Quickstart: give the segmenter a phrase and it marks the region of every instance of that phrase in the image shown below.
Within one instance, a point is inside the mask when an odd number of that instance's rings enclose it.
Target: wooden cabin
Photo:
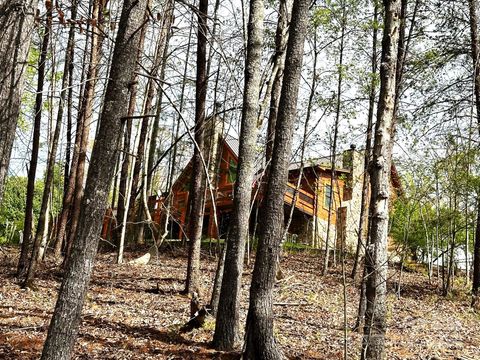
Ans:
[[[289,231],[298,241],[312,246],[322,248],[328,235],[330,244],[338,246],[344,245],[352,251],[357,243],[362,189],[364,152],[352,148],[338,155],[332,182],[332,168],[329,158],[311,159],[302,166],[297,163],[290,166],[286,193],[284,197],[286,223],[292,214]],[[209,166],[210,178],[214,189],[211,193],[207,190],[203,226],[203,236],[209,238],[224,238],[228,230],[233,207],[234,186],[236,178],[239,144],[238,140],[229,136],[219,137],[215,145],[217,153],[213,155],[211,148],[204,153],[204,158],[216,161],[216,166]],[[186,236],[188,217],[189,194],[192,166],[190,161],[175,182],[172,189],[171,198],[151,198],[153,217],[159,223],[165,222],[165,211],[167,200],[171,202],[171,206],[169,226],[171,238],[182,238]],[[262,198],[262,190],[257,191],[262,179],[258,175],[252,185],[253,209],[251,219],[251,229],[253,233],[258,217],[258,205]],[[401,187],[396,170],[392,166],[392,189],[396,192]],[[300,183],[297,196],[295,194],[301,173]],[[292,202],[296,198],[295,205],[292,213]],[[213,215],[217,212],[217,225]],[[213,197],[215,206],[212,204]]]
[[[332,165],[329,157],[307,160],[303,165],[296,163],[290,165],[286,192],[284,196],[285,221],[286,225],[291,217],[289,232],[296,241],[318,248],[324,248],[327,237],[331,246],[345,246],[347,250],[353,250],[357,244],[359,226],[364,166],[364,153],[352,148],[336,156],[334,175],[332,178]],[[205,131],[205,146],[204,157],[212,186],[212,191],[206,191],[203,227],[203,236],[207,238],[225,238],[228,230],[233,209],[234,186],[236,179],[239,148],[238,140],[230,136],[220,136],[222,132],[215,128],[214,122],[210,120]],[[149,204],[153,220],[158,224],[158,228],[162,233],[167,225],[169,239],[181,239],[187,237],[189,194],[192,172],[192,161],[190,161],[180,174],[172,186],[172,190],[168,196],[150,197]],[[259,205],[263,196],[261,168],[259,167],[252,188],[252,202],[251,232],[254,232],[259,218]],[[402,190],[396,169],[392,165],[392,191],[396,194]],[[105,224],[102,233],[107,233],[111,227]]]

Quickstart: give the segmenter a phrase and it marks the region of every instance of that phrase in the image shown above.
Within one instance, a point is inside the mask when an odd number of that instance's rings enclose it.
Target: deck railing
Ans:
[[[296,199],[295,207],[301,211],[313,216],[314,212],[315,202],[314,195],[302,189],[296,189],[296,185],[289,182],[287,184],[287,189],[285,194],[284,199],[287,204],[291,205],[295,196],[295,191],[298,190],[298,195]]]

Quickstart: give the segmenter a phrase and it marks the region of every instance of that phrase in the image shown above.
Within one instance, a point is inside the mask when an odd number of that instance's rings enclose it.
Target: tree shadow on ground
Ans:
[[[187,339],[180,334],[177,330],[159,329],[149,326],[136,326],[114,321],[108,321],[104,319],[96,317],[88,317],[83,320],[83,325],[91,326],[97,328],[122,334],[123,339],[112,342],[103,337],[84,332],[79,333],[78,337],[91,343],[96,343],[102,346],[108,354],[108,349],[122,348],[134,353],[140,354],[143,356],[157,356],[163,359],[163,355],[170,359],[238,359],[241,355],[236,352],[227,353],[221,352],[216,352],[210,349],[207,343]],[[149,346],[145,345],[144,341],[149,341],[154,346]],[[134,339],[134,341],[128,341],[129,337]],[[135,340],[141,340],[142,342],[137,342]]]

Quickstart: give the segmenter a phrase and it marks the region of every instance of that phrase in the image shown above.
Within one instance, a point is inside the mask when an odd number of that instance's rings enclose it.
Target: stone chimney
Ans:
[[[350,251],[354,251],[357,243],[360,217],[364,170],[364,150],[360,151],[356,150],[356,146],[353,143],[348,151],[347,149],[343,154],[343,167],[351,171],[348,177],[347,185],[349,188],[350,198],[344,202],[343,206],[347,207],[346,222],[346,231],[345,238],[346,248]]]

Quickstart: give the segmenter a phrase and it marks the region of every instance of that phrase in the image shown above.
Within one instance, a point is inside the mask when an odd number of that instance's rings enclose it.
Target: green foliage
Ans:
[[[9,177],[6,182],[3,201],[0,207],[0,243],[11,242],[19,242],[19,236],[18,231],[22,231],[23,229],[25,214],[24,210],[25,206],[27,179],[26,177]],[[40,208],[41,194],[37,185],[34,200],[34,218],[38,215]]]
[[[405,194],[395,202],[394,210],[391,215],[392,222],[390,234],[396,243],[410,252],[413,257],[431,252],[438,233],[439,251],[445,250],[448,244],[454,242],[455,246],[464,248],[467,236],[466,229],[469,228],[469,252],[473,247],[475,216],[475,200],[480,192],[480,180],[475,160],[478,156],[478,150],[463,149],[458,145],[456,137],[449,137],[445,146],[447,151],[443,157],[439,158],[429,167],[416,166],[403,176],[403,183],[405,190]]]
[[[325,26],[329,25],[332,21],[332,13],[330,9],[324,8],[319,8],[316,8],[312,16],[312,22],[314,27],[316,28],[320,26]]]
[[[310,250],[312,249],[310,245],[301,243],[289,242],[288,241],[284,243],[283,249],[288,252],[300,252]]]
[[[25,115],[26,114],[33,114],[34,110],[35,102],[35,93],[30,91],[24,91],[22,95],[21,103],[22,107],[18,121],[18,125],[19,130],[26,132],[31,128],[31,123]],[[33,84],[36,77],[37,71],[37,65],[40,54],[40,50],[36,46],[31,46],[28,55],[27,63],[28,63],[25,74],[25,81],[29,84]]]
[[[19,232],[23,231],[25,215],[25,207],[27,187],[27,178],[19,176],[12,176],[7,178],[3,200],[0,209],[0,243],[18,243],[20,237]],[[57,214],[61,211],[63,192],[63,185],[62,166],[56,165],[54,169],[53,193],[50,213]],[[35,189],[33,206],[34,224],[36,224],[39,216],[44,186],[44,179],[35,181]]]

